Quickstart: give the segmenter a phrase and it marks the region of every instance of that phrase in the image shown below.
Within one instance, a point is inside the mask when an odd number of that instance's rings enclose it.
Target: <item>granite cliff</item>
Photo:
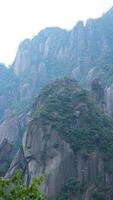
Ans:
[[[23,144],[11,165],[6,175],[6,177],[12,176],[15,172],[18,169],[22,171],[24,183],[28,185],[35,176],[42,174],[46,174],[45,184],[43,185],[43,189],[47,195],[48,200],[59,199],[59,200],[64,199],[80,200],[81,198],[84,200],[93,200],[97,199],[108,200],[113,200],[113,159],[112,155],[113,149],[113,119],[105,115],[86,90],[81,89],[77,82],[73,80],[66,79],[57,81],[47,86],[42,90],[33,107],[32,118],[24,135]]]
[[[113,134],[112,119],[102,112],[113,116],[113,30],[113,8],[98,19],[90,19],[84,24],[81,20],[70,32],[57,27],[44,29],[36,36],[32,39],[26,39],[19,46],[16,57],[10,69],[7,69],[2,63],[0,66],[0,155],[0,166],[3,162],[2,168],[6,170],[12,158],[15,154],[21,143],[18,138],[22,137],[26,125],[29,124],[24,136],[22,145],[10,167],[7,176],[12,175],[17,168],[21,169],[23,173],[23,178],[26,184],[29,184],[33,177],[42,173],[47,173],[47,179],[44,186],[44,190],[50,200],[56,198],[78,200],[81,198],[84,200],[92,200],[99,199],[112,200],[113,196],[113,192],[112,188],[113,182],[113,163],[112,159],[113,145]],[[58,81],[48,86],[41,91],[44,86],[55,81],[64,78],[71,78],[75,79],[85,88],[92,90],[92,97],[85,91],[80,88],[76,82],[71,80],[63,81]],[[31,116],[32,105],[35,100],[32,116]],[[95,96],[96,104],[91,98]],[[37,100],[36,95],[39,95]]]
[[[113,37],[112,39],[113,31],[113,19],[112,21],[113,13],[113,7],[101,17],[97,19],[89,19],[85,24],[80,20],[73,29],[69,31],[56,27],[51,28],[47,28],[43,30],[36,36],[32,39],[27,39],[22,42],[19,47],[17,53],[16,57],[11,68],[19,79],[20,81],[20,95],[21,107],[24,103],[24,107],[33,103],[35,96],[39,93],[41,88],[47,84],[57,79],[61,79],[65,77],[73,78],[79,81],[82,86],[86,88],[90,88],[91,83],[94,79],[98,79],[101,83],[104,90],[106,110],[111,116],[113,108],[112,101],[113,65]]]

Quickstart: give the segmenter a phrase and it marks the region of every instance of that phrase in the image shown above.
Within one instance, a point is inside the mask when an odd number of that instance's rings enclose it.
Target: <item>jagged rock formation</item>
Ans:
[[[47,86],[42,90],[33,107],[32,118],[26,131],[24,136],[22,148],[19,151],[15,159],[12,163],[7,173],[7,177],[11,176],[19,168],[23,173],[24,183],[29,184],[34,177],[43,173],[47,173],[47,178],[43,187],[43,188],[46,193],[49,200],[64,199],[80,200],[81,198],[84,200],[93,200],[98,199],[109,200],[113,200],[113,159],[112,155],[113,149],[113,120],[102,113],[100,109],[86,91],[81,89],[75,80],[64,80],[60,81],[57,81]]]
[[[3,116],[4,114],[4,110],[10,106],[10,103],[16,109],[17,113],[20,111],[27,110],[30,106],[34,100],[35,96],[39,93],[40,89],[48,83],[53,81],[57,79],[61,79],[65,77],[71,77],[78,80],[82,84],[84,84],[84,86],[88,86],[92,80],[97,78],[102,82],[102,87],[106,88],[106,98],[108,102],[112,100],[108,100],[110,87],[112,88],[112,77],[113,61],[112,57],[113,47],[113,40],[112,36],[113,32],[113,23],[112,19],[113,13],[113,8],[101,17],[97,19],[91,19],[86,22],[85,26],[82,21],[79,21],[75,27],[71,31],[67,31],[56,27],[54,28],[47,28],[42,31],[36,36],[32,40],[27,39],[21,43],[18,49],[16,57],[11,67],[11,69],[7,69],[2,63],[0,66],[0,85],[2,86],[0,89],[0,115]],[[110,110],[112,105],[110,104],[106,107]],[[111,114],[113,112],[107,111]]]
[[[12,136],[17,139],[17,127],[14,126],[12,118],[3,122],[5,110],[9,108],[16,111],[19,130],[24,131],[25,124],[29,122],[29,126],[25,134],[22,147],[7,174],[12,174],[17,168],[22,169],[25,183],[29,184],[32,178],[38,174],[45,172],[49,174],[45,188],[47,194],[49,199],[54,199],[60,191],[62,187],[61,196],[65,194],[66,187],[68,191],[66,195],[71,194],[71,199],[80,199],[81,193],[83,200],[93,200],[99,198],[107,200],[113,199],[112,184],[112,140],[112,121],[102,114],[96,108],[91,99],[91,105],[88,97],[84,96],[85,94],[80,87],[71,82],[59,84],[51,91],[48,90],[40,95],[34,107],[38,112],[34,112],[35,116],[29,116],[29,111],[36,96],[40,92],[41,88],[47,84],[52,82],[57,79],[61,79],[65,77],[71,77],[78,80],[83,86],[88,88],[92,85],[92,94],[100,105],[103,111],[113,116],[113,43],[113,7],[111,10],[98,19],[91,19],[87,21],[85,26],[81,21],[70,31],[63,30],[59,28],[47,28],[42,31],[32,39],[23,41],[20,45],[14,62],[10,70],[1,64],[0,69],[0,119],[1,123],[0,128],[1,144],[0,165],[3,160],[3,156],[7,161],[7,155],[12,155]],[[65,104],[61,101],[65,96],[70,101]],[[71,98],[74,88],[75,96],[80,92],[80,96]],[[57,104],[56,99],[61,102],[60,111]],[[79,190],[73,192],[73,184]],[[46,98],[51,103],[46,105]],[[73,131],[69,131],[70,129],[74,130],[76,134],[73,135]],[[51,115],[48,115],[48,106]],[[69,91],[64,89],[66,85]],[[107,192],[103,190],[103,184]],[[51,113],[53,107],[54,115]],[[67,113],[68,118],[63,114]],[[68,85],[72,86],[72,91]],[[7,146],[5,155],[5,145]],[[64,93],[69,92],[68,96]],[[58,95],[61,99],[57,99]],[[54,97],[52,100],[51,95]],[[62,175],[60,178],[59,173]],[[71,192],[68,188],[69,185]],[[73,106],[67,106],[68,104]],[[66,199],[67,197],[61,197]],[[45,95],[43,99],[43,94]],[[54,121],[57,125],[56,127]]]
[[[42,87],[51,82],[57,79],[61,79],[65,77],[69,77],[73,78],[77,80],[85,87],[89,87],[92,80],[97,79],[101,81],[102,87],[106,88],[105,96],[106,104],[105,102],[107,112],[112,115],[112,103],[107,102],[113,102],[109,99],[109,88],[113,82],[113,76],[112,78],[113,70],[113,37],[112,39],[113,31],[113,22],[112,18],[113,14],[113,8],[101,17],[97,19],[89,19],[84,26],[83,21],[79,21],[75,27],[71,31],[67,31],[56,27],[54,28],[47,28],[42,31],[36,36],[32,40],[27,39],[21,43],[18,49],[16,57],[12,67],[13,70],[20,80],[20,99],[23,105],[28,105],[32,103],[34,98],[39,92]],[[27,100],[27,104],[25,103]]]

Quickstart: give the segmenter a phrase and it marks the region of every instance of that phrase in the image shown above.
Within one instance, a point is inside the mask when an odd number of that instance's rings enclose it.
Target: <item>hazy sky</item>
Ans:
[[[7,64],[11,64],[15,57],[16,51],[19,44],[23,39],[27,38],[31,38],[35,35],[42,29],[49,26],[59,26],[63,28],[70,29],[75,25],[78,20],[84,20],[84,21],[89,18],[95,18],[101,15],[113,6],[113,0],[0,0],[0,62],[3,62]]]

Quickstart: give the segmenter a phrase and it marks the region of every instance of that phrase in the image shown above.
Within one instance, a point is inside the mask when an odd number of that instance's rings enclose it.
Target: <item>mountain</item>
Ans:
[[[92,68],[94,71],[94,76],[97,71],[99,77],[104,81],[108,81],[107,78],[104,80],[104,76],[102,78],[100,72],[101,67],[104,75],[108,70],[106,65],[112,65],[113,64],[112,60],[113,42],[112,36],[113,32],[112,24],[113,25],[112,19],[113,13],[113,8],[111,10],[98,19],[89,19],[84,26],[83,21],[79,21],[75,27],[71,31],[67,31],[56,27],[54,28],[47,28],[42,31],[36,36],[31,40],[26,40],[21,43],[17,52],[15,60],[13,64],[13,69],[17,76],[21,76],[27,73],[27,69],[32,70],[32,68],[39,73],[39,77],[43,75],[43,69],[45,73],[49,79],[54,79],[54,76],[58,77],[63,76],[75,75],[77,79],[87,78],[89,71],[91,74]],[[75,74],[73,74],[75,71],[79,72],[79,76]],[[108,66],[109,70],[113,67]],[[109,76],[111,75],[109,71]]]
[[[16,57],[11,68],[19,79],[20,81],[20,91],[21,107],[23,104],[26,110],[33,103],[35,97],[46,84],[52,82],[57,79],[61,79],[65,77],[73,78],[79,81],[82,86],[89,89],[91,84],[94,79],[98,79],[101,83],[105,93],[105,99],[106,111],[111,115],[113,115],[113,99],[112,95],[113,71],[113,32],[113,8],[101,17],[96,19],[89,19],[85,24],[80,20],[73,29],[69,31],[56,27],[51,28],[47,28],[43,30],[36,36],[32,39],[27,39],[22,42],[19,47],[17,53]],[[26,109],[26,105],[30,105],[27,107]]]
[[[50,170],[50,185],[48,189],[51,198],[52,194],[56,199],[56,194],[60,192],[61,186],[66,182],[65,188],[67,188],[68,182],[68,178],[73,176],[76,178],[69,180],[78,187],[81,194],[83,190],[83,198],[90,199],[112,199],[112,190],[110,186],[112,186],[112,121],[107,115],[113,116],[113,26],[113,7],[110,10],[98,19],[89,19],[85,24],[80,20],[73,29],[69,31],[56,27],[46,28],[32,39],[26,39],[20,44],[14,61],[10,69],[0,63],[0,164],[1,168],[0,175],[4,175],[6,172],[12,159],[21,145],[21,141],[24,134],[24,139],[22,147],[16,156],[16,160],[14,160],[8,173],[9,175],[16,170],[13,169],[21,168],[24,173],[24,181],[29,184],[33,176],[40,174],[40,170],[43,171]],[[99,105],[95,105],[91,97],[73,81],[69,79],[77,80],[81,86],[85,89],[91,90],[91,95]],[[37,161],[40,161],[40,157],[45,157],[45,151],[47,151],[47,155],[46,159],[47,163],[45,170],[45,158],[42,158],[43,162],[37,165]],[[52,137],[51,143],[46,145],[46,138]],[[61,170],[62,178],[54,183]],[[36,152],[34,152],[35,144],[39,134],[39,142],[36,146]],[[56,123],[58,131],[55,129],[53,121],[58,119]],[[32,112],[32,106],[35,101],[34,108],[37,112]],[[46,102],[46,99],[50,94],[50,102]],[[80,97],[76,96],[79,92],[84,93]],[[85,158],[88,157],[85,161],[82,155],[85,150]],[[85,121],[80,114],[83,110]],[[87,189],[82,188],[83,182],[85,183]],[[69,81],[59,81],[68,77]],[[94,191],[97,192],[93,197],[90,197]],[[61,106],[59,111],[57,103],[60,103]],[[73,128],[78,135],[73,135]],[[51,94],[53,99],[53,104],[51,104]],[[59,100],[57,92],[61,95]],[[54,145],[54,140],[59,143]],[[96,183],[98,178],[101,183]],[[72,101],[71,96],[74,98],[75,102]],[[52,115],[48,116],[48,110]],[[58,173],[55,171],[58,165]],[[67,166],[65,174],[64,166]],[[66,104],[61,102],[62,98]],[[31,145],[33,151],[29,150]],[[51,113],[54,108],[54,115]],[[73,96],[74,90],[76,98]],[[66,129],[62,127],[64,123]],[[65,136],[69,132],[69,137]],[[60,131],[64,135],[59,135]],[[54,83],[55,79],[59,82]],[[41,89],[48,85],[44,90]],[[33,154],[32,159],[29,155]],[[42,137],[44,134],[44,142]],[[64,94],[61,93],[63,89]],[[29,137],[31,133],[32,138]],[[64,88],[67,87],[68,91]],[[66,92],[70,94],[65,94]],[[28,127],[26,131],[27,124]],[[96,140],[98,144],[96,145]],[[103,189],[105,185],[105,190]]]
[[[62,200],[66,199],[73,200],[94,200],[96,199],[109,200],[113,199],[113,155],[112,157],[113,149],[113,119],[104,114],[87,91],[82,89],[75,80],[66,79],[60,80],[48,85],[42,90],[33,107],[32,118],[26,131],[23,140],[23,144],[10,167],[6,176],[9,177],[18,169],[22,171],[24,182],[29,185],[34,176],[42,174],[46,174],[45,184],[43,188],[49,200],[57,199]]]

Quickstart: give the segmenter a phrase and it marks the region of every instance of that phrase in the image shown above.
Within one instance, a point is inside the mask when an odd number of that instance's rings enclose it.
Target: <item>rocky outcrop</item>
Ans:
[[[112,76],[113,72],[113,27],[113,9],[97,19],[91,19],[87,21],[85,26],[81,20],[70,32],[59,28],[46,28],[31,40],[26,40],[21,43],[18,49],[16,57],[11,69],[7,69],[4,65],[0,64],[0,118],[1,122],[0,129],[1,153],[0,158],[3,163],[4,148],[6,144],[6,155],[12,155],[12,147],[18,139],[18,120],[19,122],[19,127],[23,129],[28,122],[29,126],[25,134],[22,147],[12,164],[7,174],[9,177],[17,169],[21,169],[23,173],[23,178],[26,184],[29,184],[33,177],[43,173],[47,173],[47,179],[44,188],[49,199],[55,199],[59,192],[62,197],[64,190],[70,182],[77,186],[79,189],[72,192],[68,191],[66,195],[72,194],[71,198],[66,197],[63,199],[80,199],[82,194],[82,200],[93,200],[99,197],[106,200],[113,198],[112,185],[112,140],[112,120],[99,111],[100,107],[105,112],[112,116],[113,114],[113,80]],[[78,80],[83,86],[89,88],[89,84],[92,88],[93,96],[100,105],[98,110],[86,93],[73,81],[64,81],[54,83],[52,87],[48,86],[42,93],[34,105],[34,111],[32,117],[27,114],[36,96],[46,84],[65,77],[71,77]],[[13,107],[18,115],[18,119],[8,111],[5,119],[5,110]]]
[[[0,176],[4,176],[10,164],[12,159],[11,155],[13,147],[13,145],[9,143],[7,139],[3,139],[3,140],[0,144]]]
[[[58,195],[63,187],[71,178],[75,178],[80,181],[81,185],[87,186],[87,191],[83,194],[83,199],[90,200],[93,195],[97,189],[95,183],[100,175],[101,179],[101,183],[108,188],[108,184],[112,184],[112,178],[108,175],[104,173],[102,157],[98,150],[93,152],[87,160],[81,152],[76,156],[69,144],[62,140],[58,133],[51,130],[51,127],[42,128],[38,128],[36,122],[32,122],[29,126],[29,130],[25,135],[23,142],[23,150],[17,154],[16,158],[13,162],[6,176],[8,177],[14,174],[17,169],[21,170],[23,172],[24,182],[29,185],[33,178],[42,174],[47,174],[47,179],[43,187],[46,194],[49,200],[56,199]],[[77,192],[77,199],[79,199],[81,195]],[[34,130],[30,130],[32,126]],[[111,189],[113,188],[109,188],[109,193]],[[91,187],[94,189],[90,190],[90,188]],[[108,195],[106,194],[106,200]],[[75,195],[74,198],[75,200]]]
[[[13,111],[9,109],[5,111],[5,119],[1,125],[0,123],[0,142],[1,144],[2,140],[7,139],[10,144],[15,144],[18,139],[19,135],[19,129],[18,120],[14,112],[15,111]]]
[[[23,168],[24,168],[24,181],[26,184],[30,184],[31,180],[35,177],[43,173],[45,173],[48,175],[47,182],[44,187],[49,199],[54,199],[57,194],[60,190],[61,186],[68,180],[68,177],[72,177],[75,175],[74,168],[75,164],[74,157],[75,157],[73,152],[69,145],[64,141],[60,138],[58,134],[53,132],[50,127],[46,127],[46,133],[43,128],[38,130],[37,131],[37,126],[35,123],[35,128],[32,132],[28,133],[29,131],[26,133],[23,142],[23,155],[21,152],[21,157],[24,157],[24,163],[18,156],[16,159],[13,163],[10,169],[9,168],[8,177],[10,174],[14,174],[15,170],[20,169],[21,169],[23,173]],[[34,122],[33,122],[29,125],[34,127]],[[19,167],[21,163],[25,166],[23,167]],[[65,179],[63,178],[63,174],[66,174]],[[47,143],[47,137],[49,138]],[[57,145],[59,146],[57,150]],[[61,174],[61,176],[58,175]]]
[[[38,72],[39,71],[40,73],[41,69],[40,64],[44,62],[45,64],[51,55],[58,60],[63,60],[63,62],[66,62],[66,57],[69,57],[68,52],[67,45],[68,47],[67,42],[69,33],[65,30],[63,30],[59,28],[46,28],[46,29],[42,31],[36,36],[31,40],[26,40],[21,43],[18,49],[16,57],[12,67],[14,71],[17,76],[21,76],[26,70],[36,66]],[[65,55],[65,59],[64,57]]]
[[[30,40],[26,39],[22,44],[19,45],[21,46],[19,46],[16,58],[14,62],[14,67],[15,65],[14,70],[15,74],[19,76],[20,74],[21,76],[21,72],[22,74],[25,70],[26,69],[29,67],[30,67],[30,46],[31,48]]]
[[[103,84],[97,79],[95,79],[91,81],[91,88],[92,94],[95,99],[98,103],[104,112],[108,114],[109,116],[113,116],[113,84],[110,85],[112,86],[106,87],[105,88],[101,85]]]
[[[0,176],[3,176],[6,172],[7,171],[9,166],[11,162],[13,157],[17,151],[18,147],[17,147],[18,145],[20,136],[19,135],[19,126],[18,119],[13,111],[9,109],[8,108],[5,112],[5,117],[4,121],[0,124],[0,167]]]
[[[50,85],[44,88],[33,106],[32,118],[26,131],[23,140],[23,144],[16,157],[12,163],[5,177],[9,177],[13,175],[17,169],[21,169],[25,184],[29,185],[33,178],[41,174],[46,174],[46,179],[43,188],[49,200],[58,199],[62,198],[67,199],[80,200],[81,198],[84,200],[93,200],[99,196],[103,199],[108,200],[112,200],[113,196],[113,191],[112,187],[113,183],[113,176],[112,165],[113,161],[112,156],[112,142],[110,143],[113,139],[113,121],[101,112],[99,108],[95,104],[92,99],[87,93],[79,87],[76,81],[70,80],[65,80],[61,81],[57,81]]]
[[[41,88],[47,84],[57,79],[61,79],[65,77],[72,78],[77,80],[85,87],[89,88],[90,83],[95,79],[100,80],[103,88],[110,87],[112,83],[113,65],[113,61],[112,57],[113,51],[113,39],[111,36],[113,33],[113,23],[112,18],[113,8],[101,17],[97,19],[89,19],[84,26],[83,21],[79,21],[73,29],[69,31],[61,29],[57,27],[51,28],[47,28],[43,30],[36,36],[32,40],[27,39],[21,43],[18,49],[16,57],[14,62],[12,68],[15,73],[20,80],[20,89],[19,87],[20,95],[20,99],[25,105],[28,101],[32,104],[35,96],[39,93]],[[108,106],[104,109],[106,109],[108,113],[112,112],[107,110]]]

